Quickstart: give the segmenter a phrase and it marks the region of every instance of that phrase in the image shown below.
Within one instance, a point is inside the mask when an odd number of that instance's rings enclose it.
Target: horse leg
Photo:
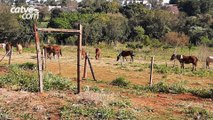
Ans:
[[[181,68],[184,69],[184,63],[181,63]]]
[[[128,63],[127,57],[125,57],[125,58]]]
[[[134,59],[133,56],[131,56],[131,60],[133,63]]]

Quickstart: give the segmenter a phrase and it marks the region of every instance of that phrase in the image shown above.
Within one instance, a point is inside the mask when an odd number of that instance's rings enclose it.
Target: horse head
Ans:
[[[171,61],[175,59],[176,59],[176,54],[173,54],[170,59]]]

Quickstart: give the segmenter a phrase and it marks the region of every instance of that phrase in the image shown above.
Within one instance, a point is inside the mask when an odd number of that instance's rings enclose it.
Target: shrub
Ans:
[[[131,83],[129,81],[122,77],[119,77],[117,78],[111,82],[112,85],[122,87],[126,87]]]

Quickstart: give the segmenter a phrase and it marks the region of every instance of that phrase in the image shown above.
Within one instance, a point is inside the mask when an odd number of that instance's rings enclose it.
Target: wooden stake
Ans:
[[[42,56],[42,69],[45,70],[46,70],[46,62],[45,53],[45,49],[43,49]]]
[[[84,68],[83,79],[87,79],[87,68],[88,56],[87,58],[88,54],[89,53],[86,53],[84,65]]]
[[[79,37],[78,43],[77,54],[77,94],[81,93],[80,92],[80,84],[81,76],[80,78],[81,73],[80,75],[81,68],[80,70],[81,66],[81,62],[80,64],[81,59],[81,55],[82,45],[82,26],[80,23],[78,27],[80,32],[80,33],[78,37]]]
[[[11,52],[11,50],[9,51],[4,55],[0,61],[1,62],[5,57],[6,56]]]
[[[93,69],[90,61],[89,57],[87,57],[90,68],[92,75],[94,80],[97,81],[95,77]]]
[[[153,69],[154,61],[154,57],[155,56],[151,57],[151,61],[150,70],[150,82],[149,83],[151,87],[153,83]]]
[[[12,51],[13,47],[11,45],[11,49],[9,53],[9,58],[8,63],[10,66],[11,62],[12,53],[13,49]]]
[[[34,28],[35,38],[36,47],[37,57],[37,63],[38,69],[39,83],[39,87],[41,94],[43,91],[43,78],[42,63],[41,54],[40,43],[38,34],[36,24],[34,24]]]

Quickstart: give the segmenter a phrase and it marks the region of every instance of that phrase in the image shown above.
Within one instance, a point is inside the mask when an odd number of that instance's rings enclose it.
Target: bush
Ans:
[[[117,78],[111,82],[112,85],[122,87],[126,87],[131,83],[129,81],[122,77],[119,77]]]

